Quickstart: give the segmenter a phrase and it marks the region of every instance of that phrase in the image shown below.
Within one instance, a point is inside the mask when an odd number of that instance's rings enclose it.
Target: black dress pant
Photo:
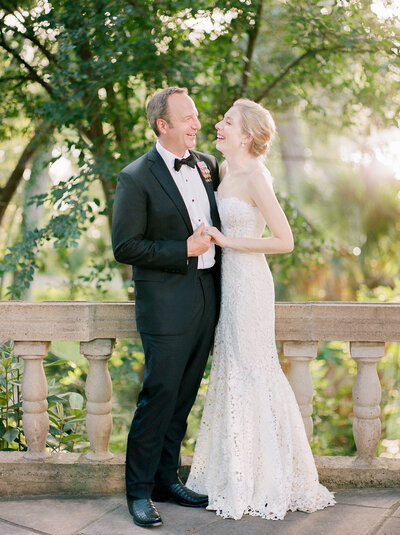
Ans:
[[[145,369],[142,389],[139,396],[136,410],[128,437],[126,461],[126,490],[128,498],[145,498],[150,496],[154,485],[158,483],[172,483],[177,481],[177,473],[181,443],[186,432],[188,415],[195,400],[207,361],[213,339],[216,320],[216,304],[214,282],[212,273],[199,270],[196,280],[196,291],[190,328],[182,335],[156,335],[141,333],[145,357]],[[171,309],[175,305],[171,301]]]

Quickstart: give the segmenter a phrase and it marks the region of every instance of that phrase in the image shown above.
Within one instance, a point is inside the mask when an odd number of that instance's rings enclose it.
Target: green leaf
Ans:
[[[81,410],[83,407],[84,399],[82,395],[78,393],[75,392],[70,394],[68,399],[71,409],[77,410]]]
[[[16,409],[17,408],[21,408],[22,406],[22,401],[17,403],[16,403],[9,406],[9,409],[12,410]]]
[[[1,419],[0,422],[0,437],[2,437],[6,431],[6,428],[3,423]]]
[[[82,438],[84,438],[85,435],[81,434],[70,434],[72,435],[68,435],[62,438],[61,441],[62,443],[66,443],[78,440]]]
[[[2,438],[10,444],[16,439],[19,433],[19,430],[14,428],[10,428],[3,434]]]
[[[60,359],[56,358],[58,359],[50,362],[46,362],[43,367],[59,366],[67,364],[70,365],[70,361],[65,359]]]
[[[60,432],[59,433],[59,428],[55,426],[51,425],[49,427],[49,433],[54,437],[55,437],[59,436]],[[50,422],[51,421],[54,419],[50,418]]]
[[[61,397],[56,395],[51,395],[47,397],[47,400],[49,404],[60,403],[61,403],[65,400]]]
[[[3,365],[6,370],[8,369],[12,361],[12,357],[8,357],[8,358],[3,359]]]

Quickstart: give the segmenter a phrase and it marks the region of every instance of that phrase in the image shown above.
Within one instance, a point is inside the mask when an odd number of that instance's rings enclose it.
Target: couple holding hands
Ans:
[[[171,500],[186,507],[206,507],[224,518],[240,519],[245,513],[267,519],[283,519],[288,510],[312,512],[335,504],[333,494],[320,484],[295,396],[280,366],[275,343],[274,308],[274,284],[264,255],[293,251],[293,236],[287,220],[274,194],[271,177],[263,161],[275,132],[274,122],[269,112],[258,104],[246,99],[238,99],[217,124],[217,148],[225,158],[220,168],[213,156],[193,150],[200,125],[195,104],[184,88],[169,87],[154,94],[148,101],[147,118],[158,140],[150,151],[123,169],[119,176],[114,203],[112,240],[115,260],[133,266],[137,327],[142,340],[145,357],[144,379],[128,438],[126,462],[126,487],[128,507],[135,523],[143,528],[163,525],[154,502]],[[177,476],[181,444],[186,431],[188,415],[195,400],[210,351],[214,347],[209,385],[189,478],[185,486]],[[272,237],[262,237],[266,224]]]

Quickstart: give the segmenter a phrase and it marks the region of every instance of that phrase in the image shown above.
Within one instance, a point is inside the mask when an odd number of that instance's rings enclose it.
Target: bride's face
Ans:
[[[217,139],[216,148],[225,155],[236,152],[241,149],[245,135],[242,131],[240,113],[235,107],[231,107],[225,114],[223,119],[215,125],[217,132]]]

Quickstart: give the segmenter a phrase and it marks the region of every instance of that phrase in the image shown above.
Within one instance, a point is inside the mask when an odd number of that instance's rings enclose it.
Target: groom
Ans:
[[[153,502],[171,500],[186,507],[205,507],[208,503],[207,496],[195,493],[184,486],[177,475],[181,442],[185,435],[188,415],[196,397],[212,343],[219,308],[219,290],[220,251],[211,242],[204,229],[209,226],[220,226],[214,193],[219,181],[218,163],[214,157],[193,150],[200,124],[196,107],[185,88],[169,87],[154,94],[147,104],[147,118],[158,139],[150,151],[123,169],[119,176],[113,212],[112,239],[116,261],[132,265],[135,284],[136,320],[141,337],[145,356],[144,379],[128,438],[126,461],[126,487],[128,506],[135,523],[142,527],[162,525],[162,520]]]

